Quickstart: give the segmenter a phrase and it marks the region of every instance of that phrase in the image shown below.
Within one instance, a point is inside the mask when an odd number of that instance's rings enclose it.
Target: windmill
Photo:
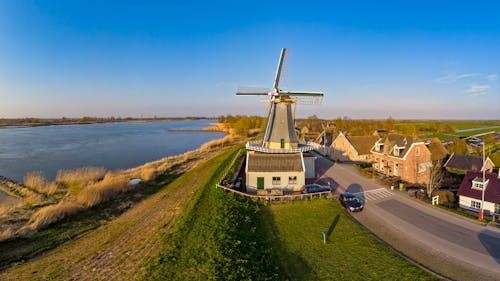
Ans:
[[[245,172],[245,187],[247,192],[260,194],[270,194],[281,195],[286,193],[303,191],[305,184],[305,178],[315,178],[314,161],[315,157],[304,152],[313,150],[315,146],[300,143],[295,131],[294,120],[295,112],[292,113],[292,106],[302,101],[317,104],[321,102],[323,96],[322,92],[296,91],[283,91],[279,86],[282,70],[286,54],[286,48],[282,48],[280,57],[272,90],[268,90],[247,88],[243,90],[239,89],[235,95],[250,96],[270,96],[266,101],[269,105],[267,116],[267,123],[262,140],[252,141],[247,142],[246,146],[247,150]]]
[[[320,104],[323,97],[323,92],[301,91],[287,91],[280,89],[279,84],[287,49],[283,47],[279,60],[273,87],[271,91],[261,89],[243,88],[238,89],[236,95],[245,96],[269,96],[269,108],[267,116],[267,122],[263,139],[257,142],[248,142],[247,149],[270,153],[292,153],[308,151],[314,149],[304,144],[300,144],[295,131],[294,121],[295,117],[296,106],[298,102],[313,104]],[[292,105],[294,105],[294,110],[292,115]]]

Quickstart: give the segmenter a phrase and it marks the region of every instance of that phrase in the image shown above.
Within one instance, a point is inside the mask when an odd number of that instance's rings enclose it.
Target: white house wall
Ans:
[[[247,172],[246,177],[247,190],[257,190],[257,177],[264,177],[264,189],[278,189],[294,191],[302,191],[305,184],[305,172]],[[277,185],[272,184],[272,177],[281,177],[281,184]],[[295,175],[297,178],[297,183],[290,185],[289,182],[289,177],[294,177]]]
[[[480,202],[481,200],[480,199],[476,199],[464,196],[459,196],[459,204],[461,208],[468,209],[472,209],[471,206],[471,200],[478,201]],[[484,204],[484,210],[489,210],[490,212],[494,212],[495,210],[495,205],[493,202],[489,202],[485,201]],[[475,209],[479,211],[481,209]]]

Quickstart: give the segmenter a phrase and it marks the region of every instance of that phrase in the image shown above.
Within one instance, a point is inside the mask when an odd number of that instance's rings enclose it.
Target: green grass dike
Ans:
[[[156,258],[148,260],[146,264],[147,269],[146,280],[438,280],[438,278],[412,264],[382,244],[370,233],[357,224],[350,218],[336,201],[324,199],[309,201],[301,201],[268,205],[228,193],[213,187],[236,155],[236,151],[210,161],[214,167],[214,173],[203,181],[204,188],[196,197],[172,232],[163,234],[162,238],[163,248],[162,253]],[[323,243],[322,232],[327,232],[326,244]]]

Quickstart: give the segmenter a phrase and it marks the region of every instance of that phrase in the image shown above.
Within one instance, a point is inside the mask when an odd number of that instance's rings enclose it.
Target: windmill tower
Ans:
[[[315,148],[306,144],[300,143],[295,131],[295,124],[294,119],[296,106],[299,101],[303,101],[315,104],[320,103],[324,94],[320,92],[298,91],[286,91],[279,88],[280,78],[286,54],[286,48],[282,48],[272,91],[256,90],[239,90],[235,95],[269,96],[269,110],[267,116],[267,122],[263,138],[256,141],[251,141],[246,144],[247,151],[246,176],[247,191],[261,193],[275,190],[277,194],[285,192],[301,191],[305,184],[306,173],[310,177],[314,177],[314,158],[304,157],[304,153]]]

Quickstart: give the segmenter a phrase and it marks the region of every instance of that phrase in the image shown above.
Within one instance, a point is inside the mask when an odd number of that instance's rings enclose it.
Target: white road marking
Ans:
[[[365,191],[363,192],[351,193],[355,196],[364,201],[376,200],[386,198],[394,194],[390,191],[384,188],[380,188],[378,189]]]

